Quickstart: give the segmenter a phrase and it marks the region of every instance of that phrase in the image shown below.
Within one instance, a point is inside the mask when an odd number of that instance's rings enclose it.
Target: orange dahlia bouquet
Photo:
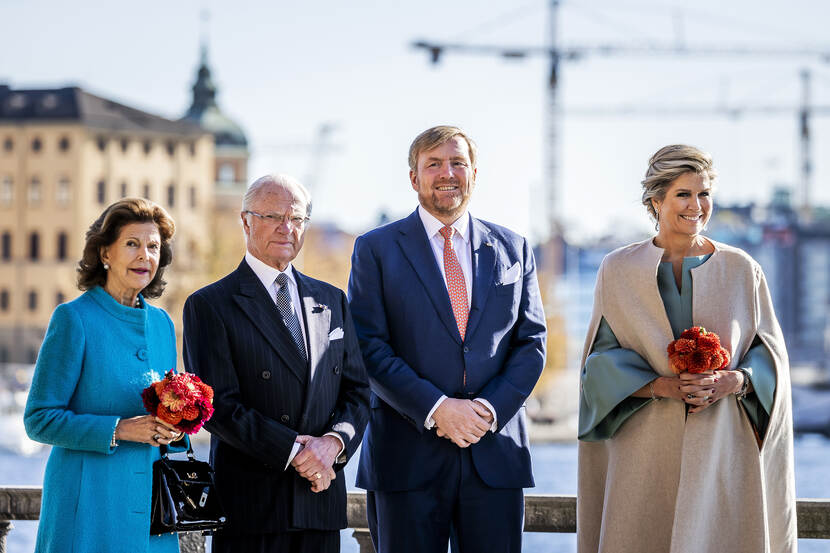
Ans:
[[[706,331],[703,327],[695,326],[686,330],[675,340],[668,345],[667,350],[672,370],[677,374],[684,372],[698,374],[726,368],[730,361],[730,354],[721,344],[719,336],[715,333]]]
[[[212,415],[214,410],[212,403],[214,393],[212,388],[203,382],[194,374],[185,372],[180,374],[171,369],[166,374],[164,379],[154,382],[142,391],[142,399],[146,410],[151,414],[172,425],[177,429],[188,434],[195,434]]]

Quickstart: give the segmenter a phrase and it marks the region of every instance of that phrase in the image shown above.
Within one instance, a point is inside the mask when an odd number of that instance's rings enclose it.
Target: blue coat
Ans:
[[[349,283],[350,304],[372,389],[370,421],[365,434],[357,477],[357,486],[371,491],[417,490],[433,480],[452,456],[457,456],[457,446],[423,427],[428,414],[441,395],[487,399],[496,411],[498,428],[470,447],[473,464],[481,479],[492,488],[521,488],[534,486],[526,426],[524,405],[544,366],[546,327],[532,250],[525,239],[505,228],[471,217],[472,299],[465,337],[462,341],[451,308],[450,298],[417,210],[408,217],[370,232],[356,240]],[[462,382],[466,370],[466,387]]]
[[[46,468],[36,552],[168,553],[179,551],[175,533],[154,538],[149,535],[152,465],[159,457],[159,449],[143,443],[122,442],[115,449],[109,446],[118,419],[146,414],[140,395],[142,389],[176,366],[175,334],[172,322],[166,313],[141,301],[141,309],[122,306],[101,288],[96,286],[71,302],[58,306],[53,314],[39,354],[24,416],[27,433],[34,440],[53,445]]]

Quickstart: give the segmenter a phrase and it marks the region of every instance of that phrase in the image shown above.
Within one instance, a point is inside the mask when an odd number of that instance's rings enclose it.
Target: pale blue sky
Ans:
[[[144,2],[129,4],[91,0],[48,2],[40,0],[0,0],[0,81],[17,87],[81,85],[90,91],[170,117],[179,117],[187,108],[198,59],[201,9],[210,9],[210,58],[221,106],[245,128],[252,146],[251,177],[277,170],[305,178],[311,169],[309,153],[286,145],[311,142],[320,123],[336,122],[333,140],[342,147],[318,167],[314,218],[335,220],[355,232],[372,226],[380,209],[399,217],[413,210],[417,198],[408,183],[406,153],[413,136],[430,125],[446,123],[462,125],[480,145],[479,178],[471,209],[477,215],[535,235],[545,226],[542,193],[543,109],[547,62],[541,59],[514,61],[449,53],[436,68],[408,45],[416,38],[481,44],[542,45],[546,40],[546,0],[503,2],[479,0],[401,2],[339,1]],[[721,175],[718,202],[765,200],[773,183],[793,184],[798,179],[796,113],[776,116],[748,116],[736,121],[720,117],[590,117],[566,115],[561,128],[561,208],[569,235],[578,236],[650,225],[639,203],[639,182],[650,154],[665,143],[688,142],[712,152]],[[597,55],[562,64],[561,97],[565,110],[579,106],[715,105],[726,97],[728,104],[797,106],[800,99],[799,70],[806,66],[813,71],[813,102],[830,106],[830,65],[812,58],[754,59],[648,56],[604,58]],[[634,44],[674,41],[679,27],[689,46],[746,44],[770,47],[808,46],[830,50],[825,23],[830,20],[830,3],[814,0],[771,1],[699,0],[693,3],[617,0],[564,0],[560,12],[561,45]],[[813,118],[814,198],[830,205],[830,114]]]

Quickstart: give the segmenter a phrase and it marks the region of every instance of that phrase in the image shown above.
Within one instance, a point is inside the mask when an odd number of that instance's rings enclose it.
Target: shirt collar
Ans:
[[[296,281],[294,275],[293,267],[290,262],[284,271],[281,271],[268,265],[249,252],[245,253],[245,260],[266,289],[269,290],[280,273],[284,272],[291,284],[296,288]]]
[[[418,213],[429,238],[432,239],[445,225],[429,212],[422,206],[422,205],[418,205]],[[470,215],[466,210],[451,226],[455,229],[455,232],[462,238],[465,243],[469,243],[469,229]]]

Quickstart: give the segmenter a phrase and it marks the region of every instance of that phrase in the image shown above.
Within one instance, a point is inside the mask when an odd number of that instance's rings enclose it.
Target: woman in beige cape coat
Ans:
[[[656,237],[618,249],[605,258],[598,273],[593,313],[582,359],[577,529],[579,553],[776,553],[796,551],[796,528],[789,367],[784,343],[761,267],[744,252],[700,236],[711,212],[711,181],[715,175],[708,155],[688,146],[667,146],[653,155],[644,183],[643,201],[661,229]],[[691,295],[689,316],[694,323],[718,334],[732,358],[729,367],[712,375],[674,375],[665,349],[675,336],[658,280],[662,263],[680,288]],[[601,378],[631,388],[624,393],[637,402],[613,413],[601,405],[611,397],[594,391],[599,388],[589,360],[601,332],[614,333],[618,351],[641,359],[645,370],[635,377],[606,372]],[[760,397],[764,383],[740,368],[750,349],[763,350],[770,367],[769,411],[759,432],[741,398],[755,385]],[[699,256],[698,265],[686,272],[689,256]]]

